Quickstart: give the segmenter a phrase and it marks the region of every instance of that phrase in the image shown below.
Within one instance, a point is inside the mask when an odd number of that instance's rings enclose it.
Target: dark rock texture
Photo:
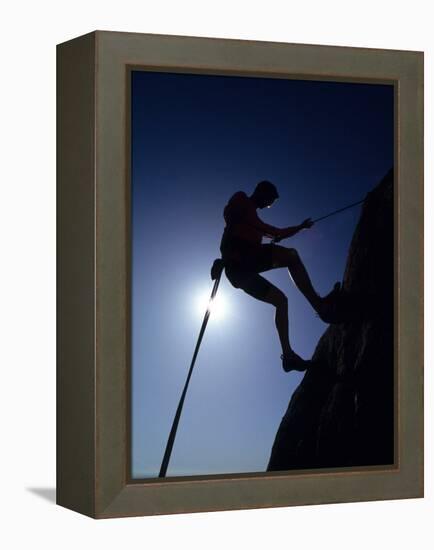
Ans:
[[[328,468],[350,466],[390,464],[394,462],[394,344],[393,340],[394,328],[394,261],[393,174],[391,170],[367,197],[351,243],[343,281],[343,290],[338,309],[344,320],[341,324],[330,325],[319,341],[312,359],[312,366],[293,395],[276,435],[268,467],[269,471],[312,468]]]

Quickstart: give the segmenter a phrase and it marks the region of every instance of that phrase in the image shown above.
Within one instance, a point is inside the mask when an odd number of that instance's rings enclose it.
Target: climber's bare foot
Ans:
[[[302,372],[307,370],[310,366],[310,362],[303,359],[299,356],[292,350],[289,352],[281,355],[282,365],[284,371],[287,372],[294,370]]]
[[[341,286],[340,282],[336,282],[334,286],[330,293],[323,297],[318,308],[317,312],[322,321],[326,323],[335,323],[342,322],[340,321],[337,309],[338,300],[341,290]]]

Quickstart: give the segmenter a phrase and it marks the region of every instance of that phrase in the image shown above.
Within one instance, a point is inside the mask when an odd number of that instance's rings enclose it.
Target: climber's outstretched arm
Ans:
[[[313,226],[314,222],[309,218],[308,218],[298,225],[285,228],[281,230],[280,231],[280,236],[279,234],[275,240],[277,241],[294,236],[296,234],[300,231],[304,229],[307,229]]]

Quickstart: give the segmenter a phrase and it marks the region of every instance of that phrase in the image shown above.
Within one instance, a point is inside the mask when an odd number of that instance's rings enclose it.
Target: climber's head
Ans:
[[[260,208],[270,207],[279,196],[276,187],[270,181],[264,180],[259,182],[256,186],[254,191],[252,197],[256,205]]]

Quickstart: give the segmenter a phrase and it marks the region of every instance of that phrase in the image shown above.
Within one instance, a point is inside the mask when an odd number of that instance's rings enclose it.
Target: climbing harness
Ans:
[[[217,292],[225,262],[220,258],[215,260],[211,269],[211,277],[214,282],[207,310],[206,310],[197,341],[186,380],[177,409],[174,418],[166,446],[159,474],[159,478],[164,478],[166,475],[176,435],[177,430],[190,380],[203,337],[211,312],[211,306]],[[367,198],[349,205],[318,218],[314,220],[314,223],[328,218],[364,202]],[[279,242],[280,239],[273,238],[271,243]]]

